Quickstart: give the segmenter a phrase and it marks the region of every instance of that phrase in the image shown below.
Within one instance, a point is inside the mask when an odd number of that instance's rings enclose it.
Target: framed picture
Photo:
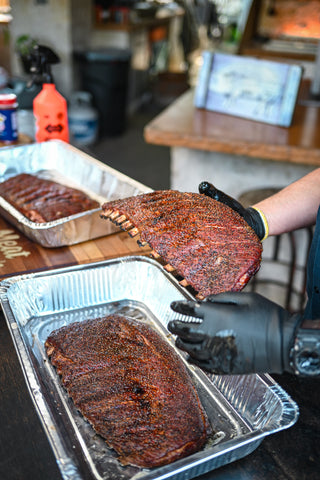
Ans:
[[[267,123],[287,127],[291,125],[298,92],[303,72],[303,68],[299,65],[287,64],[257,58],[203,51],[203,63],[200,70],[195,91],[195,98],[194,103],[196,107]]]

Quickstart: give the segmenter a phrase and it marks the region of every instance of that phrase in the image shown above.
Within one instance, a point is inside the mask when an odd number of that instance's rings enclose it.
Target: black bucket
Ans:
[[[125,131],[127,118],[127,102],[130,66],[131,54],[129,50],[113,48],[106,48],[102,49],[89,50],[75,53],[75,57],[79,62],[81,82],[81,89],[92,93],[93,103],[99,114],[99,132],[100,136],[108,135],[113,136],[122,134]]]

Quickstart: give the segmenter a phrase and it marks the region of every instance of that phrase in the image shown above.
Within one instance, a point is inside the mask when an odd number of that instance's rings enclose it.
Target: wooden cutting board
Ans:
[[[151,251],[149,247],[139,247],[136,240],[132,238],[125,232],[121,232],[85,242],[68,247],[50,248],[45,248],[30,240],[14,227],[0,217],[0,279],[14,275],[43,270],[93,262],[130,255],[146,255]]]

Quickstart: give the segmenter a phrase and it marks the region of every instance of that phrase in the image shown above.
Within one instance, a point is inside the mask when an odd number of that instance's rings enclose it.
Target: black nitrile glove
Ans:
[[[204,302],[184,301],[171,302],[171,307],[175,312],[203,319],[202,322],[173,320],[169,322],[168,328],[172,333],[177,335],[176,346],[189,354],[188,361],[212,373],[219,374],[280,373],[284,371],[292,372],[289,360],[290,350],[293,344],[296,329],[301,321],[300,315],[292,315],[281,307],[256,293],[229,292],[210,296]]]
[[[268,235],[268,224],[266,219],[263,213],[259,210],[253,207],[245,208],[236,200],[229,196],[223,192],[217,189],[210,183],[206,181],[200,183],[198,188],[200,193],[210,197],[228,206],[241,215],[248,224],[255,232],[261,241],[266,239]]]

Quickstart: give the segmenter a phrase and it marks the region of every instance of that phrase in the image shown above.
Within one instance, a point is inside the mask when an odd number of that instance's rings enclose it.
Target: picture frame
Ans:
[[[199,74],[195,91],[194,103],[197,108],[202,108],[216,112],[232,115],[270,124],[286,127],[291,125],[299,88],[304,68],[300,65],[283,63],[251,57],[204,51],[202,55],[203,61]]]

